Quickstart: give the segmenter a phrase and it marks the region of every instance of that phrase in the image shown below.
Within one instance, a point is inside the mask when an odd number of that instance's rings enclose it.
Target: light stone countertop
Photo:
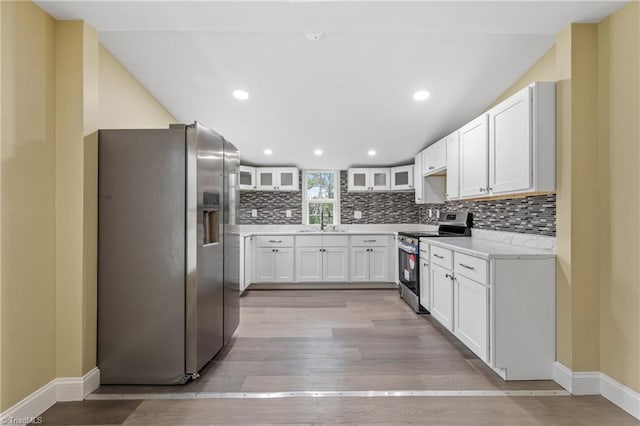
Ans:
[[[465,254],[486,259],[501,258],[535,258],[539,259],[546,258],[555,258],[556,255],[554,251],[542,249],[517,246],[498,242],[485,240],[471,237],[450,237],[445,238],[421,238],[421,241],[425,241],[432,245],[456,251]]]

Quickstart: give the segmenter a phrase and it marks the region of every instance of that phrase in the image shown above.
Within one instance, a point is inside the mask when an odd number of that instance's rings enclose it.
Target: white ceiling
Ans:
[[[240,149],[242,162],[260,164],[297,165],[303,168],[343,169],[358,165],[386,165],[408,163],[417,151],[478,115],[553,44],[555,35],[570,22],[597,22],[625,3],[609,1],[499,2],[472,1],[259,1],[35,1],[56,19],[83,19],[97,30],[103,43],[178,120],[185,122],[200,121],[217,130]],[[431,97],[424,103],[416,103],[411,97],[419,88],[431,91]],[[252,97],[246,102],[232,98],[233,89],[246,89]],[[306,39],[304,31],[321,31],[325,33],[318,42]],[[325,152],[320,158],[312,154],[318,147]],[[378,155],[368,158],[367,150],[375,149]],[[271,148],[274,155],[266,156],[262,150]]]

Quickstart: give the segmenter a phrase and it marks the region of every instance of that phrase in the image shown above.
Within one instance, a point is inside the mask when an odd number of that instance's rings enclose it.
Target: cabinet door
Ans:
[[[473,197],[487,195],[488,181],[488,117],[486,113],[469,123],[460,130],[460,193],[461,197]]]
[[[349,264],[348,247],[325,247],[323,253],[323,277],[324,281],[337,282],[346,282],[349,278],[348,269]]]
[[[431,293],[429,283],[430,283],[429,262],[421,257],[420,260],[420,292],[419,301],[422,306],[429,311],[431,310],[431,305],[430,300]]]
[[[422,151],[422,167],[423,175],[428,175],[435,170],[435,159],[434,152],[431,145]]]
[[[319,247],[298,247],[296,250],[296,281],[301,282],[313,282],[322,281],[322,273],[323,249]]]
[[[289,168],[282,168],[277,170],[277,182],[276,189],[282,191],[299,191],[299,172],[297,168]]]
[[[256,168],[256,176],[257,182],[256,189],[261,190],[274,191],[277,185],[277,177],[276,169],[270,168]]]
[[[413,180],[414,176],[413,165],[409,165],[407,166],[403,166],[395,167],[391,168],[391,190],[405,190],[413,188]]]
[[[276,281],[276,253],[274,248],[256,248],[256,269],[255,271],[256,277],[255,281],[259,283],[262,282],[272,282]]]
[[[276,251],[276,282],[286,282],[291,283],[294,279],[294,263],[293,248],[277,248]]]
[[[415,202],[418,204],[422,204],[425,202],[423,198],[423,183],[422,160],[422,155],[423,154],[419,153],[415,155],[414,162],[414,176],[415,198]]]
[[[239,171],[239,189],[244,190],[252,190],[256,188],[256,168],[247,166],[240,166]]]
[[[369,280],[369,255],[368,248],[364,247],[352,247],[350,250],[350,263],[349,267],[350,273],[350,281],[357,282],[361,282]]]
[[[494,108],[489,113],[489,190],[496,194],[528,191],[532,186],[532,131],[531,108],[531,88],[526,88]]]
[[[370,187],[372,191],[385,190],[391,190],[390,177],[390,169],[385,168],[381,169],[370,169],[369,177]]]
[[[459,136],[458,132],[456,132],[446,138],[447,161],[446,186],[446,198],[449,200],[453,200],[459,198],[460,192],[459,181]]]
[[[481,359],[484,361],[488,360],[488,299],[488,291],[487,287],[474,281],[457,274],[454,281],[455,285],[455,301],[454,305],[455,319],[455,325],[454,334]]]
[[[446,139],[442,139],[433,145],[433,162],[436,170],[441,170],[447,166],[447,152]]]
[[[431,290],[431,315],[447,329],[453,332],[453,281],[451,272],[435,264],[430,263],[431,274],[430,278]]]
[[[348,169],[348,191],[368,191],[370,186],[369,181],[369,169],[353,169]]]
[[[369,249],[369,280],[375,282],[386,282],[391,281],[389,278],[389,247],[374,247]]]

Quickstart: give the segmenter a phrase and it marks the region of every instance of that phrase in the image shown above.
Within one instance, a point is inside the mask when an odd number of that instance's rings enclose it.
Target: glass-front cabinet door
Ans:
[[[257,190],[276,190],[277,186],[277,169],[269,168],[258,168],[256,172],[257,184]]]
[[[406,166],[402,166],[391,168],[391,190],[408,190],[413,189],[414,167],[413,165],[408,165]]]
[[[352,168],[348,170],[348,191],[370,191],[369,173],[369,169],[362,169]]]
[[[370,178],[370,186],[372,191],[383,190],[391,190],[390,177],[390,169],[386,168],[381,168],[379,169],[370,169],[369,180]]]
[[[299,172],[297,168],[293,167],[294,168],[289,167],[287,168],[279,168],[277,172],[277,178],[276,190],[285,191],[299,191]]]
[[[243,166],[241,165],[239,169],[239,190],[252,190],[256,189],[256,167]]]

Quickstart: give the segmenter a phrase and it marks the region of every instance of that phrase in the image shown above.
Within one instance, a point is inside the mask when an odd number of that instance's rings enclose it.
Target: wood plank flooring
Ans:
[[[100,386],[97,394],[126,394],[133,398],[142,393],[225,392],[460,390],[560,390],[559,386],[551,381],[505,382],[465,347],[425,315],[418,316],[399,298],[396,290],[267,290],[248,292],[241,300],[241,322],[232,342],[205,367],[199,379],[183,386]],[[503,424],[639,424],[636,420],[601,397],[441,397],[422,397],[239,399],[190,399],[170,400],[86,401],[82,403],[57,404],[44,414],[44,422],[48,424],[163,424],[340,423]],[[125,420],[122,416],[122,410],[130,410]]]

